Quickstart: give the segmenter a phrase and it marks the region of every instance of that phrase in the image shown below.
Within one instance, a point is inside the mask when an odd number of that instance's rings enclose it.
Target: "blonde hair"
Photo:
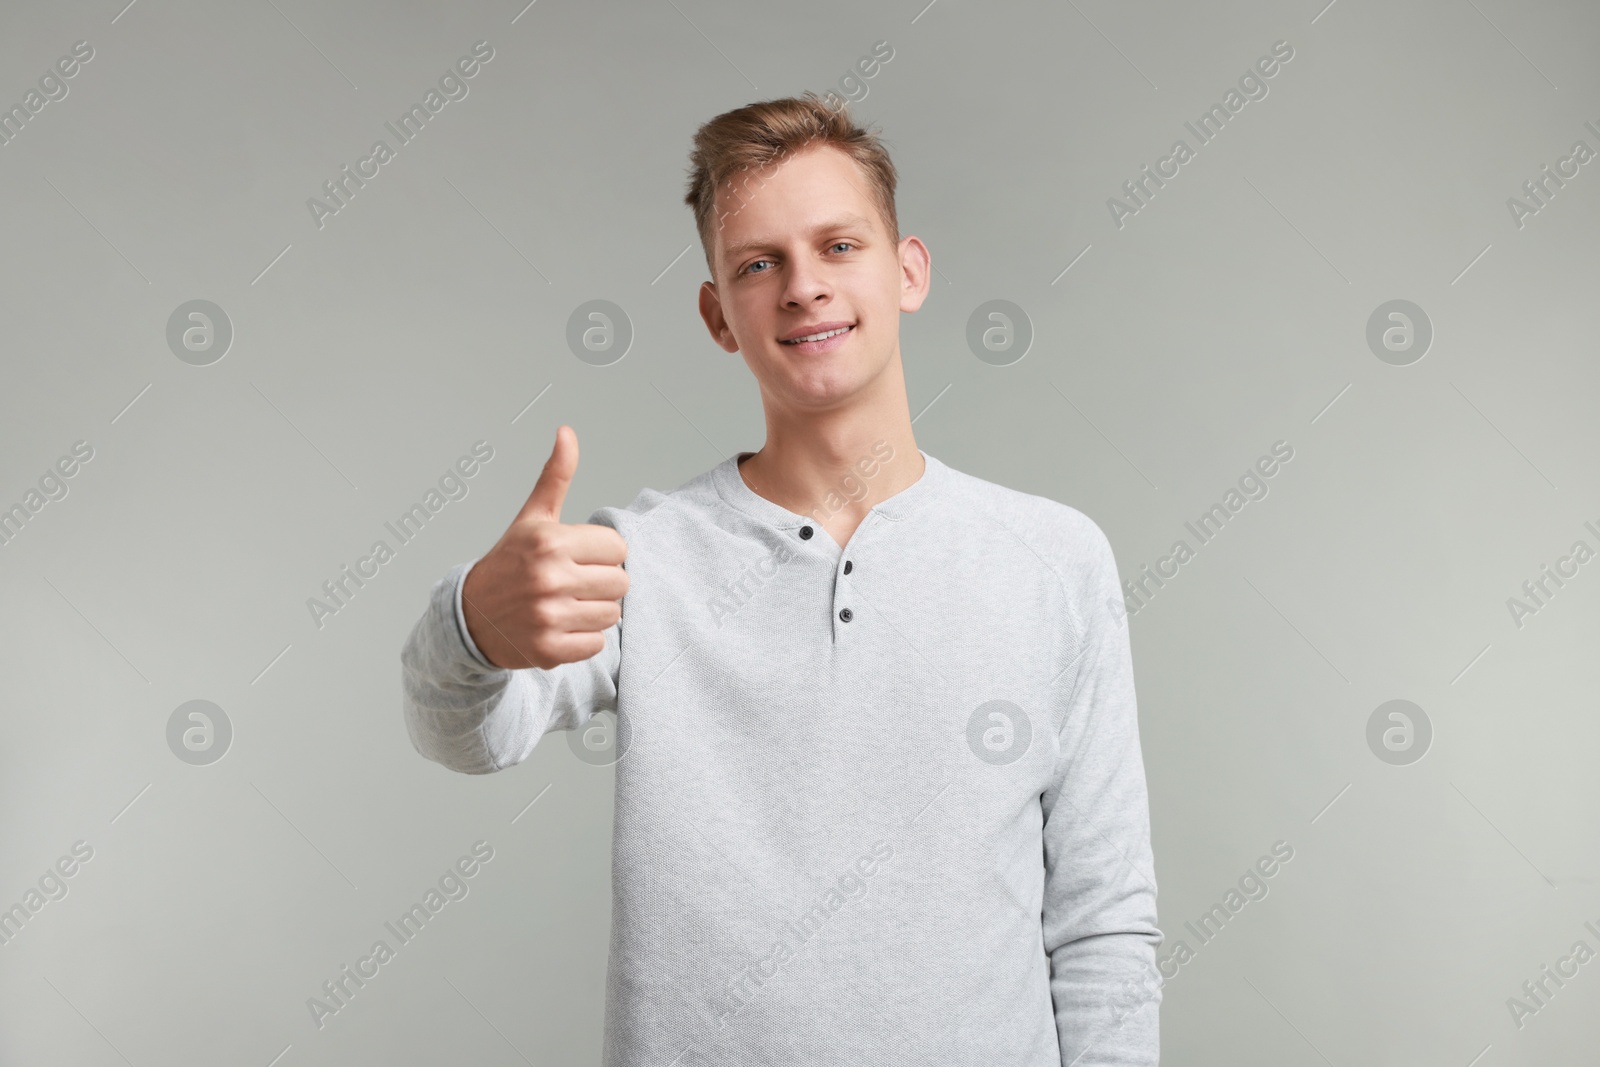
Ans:
[[[857,125],[848,112],[848,104],[841,100],[836,108],[808,90],[803,95],[753,103],[721,114],[703,124],[694,135],[685,203],[692,209],[708,266],[714,279],[714,234],[725,218],[739,209],[715,213],[716,191],[729,181],[785,159],[803,149],[820,144],[835,147],[854,160],[867,179],[870,193],[887,233],[896,244],[900,239],[895,201],[897,174],[892,160],[877,134]]]

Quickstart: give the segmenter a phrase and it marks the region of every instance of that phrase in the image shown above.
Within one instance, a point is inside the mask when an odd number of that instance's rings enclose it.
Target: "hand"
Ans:
[[[622,618],[621,600],[630,586],[623,564],[628,544],[615,529],[597,524],[562,524],[559,516],[578,462],[577,433],[564,424],[558,428],[553,451],[525,504],[495,546],[470,568],[462,593],[463,611],[471,638],[490,663],[501,668],[551,667],[590,658],[605,648],[604,631]]]

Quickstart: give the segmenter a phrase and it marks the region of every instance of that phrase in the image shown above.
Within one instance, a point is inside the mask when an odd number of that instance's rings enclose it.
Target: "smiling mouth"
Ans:
[[[854,329],[854,325],[790,340],[786,340],[779,342],[788,345],[794,345],[807,342],[813,342],[828,339]]]

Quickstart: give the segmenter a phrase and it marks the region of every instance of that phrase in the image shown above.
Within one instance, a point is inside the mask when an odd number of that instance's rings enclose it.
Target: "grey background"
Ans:
[[[694,307],[705,265],[682,193],[690,134],[711,115],[751,101],[830,87],[881,39],[896,50],[854,112],[882,129],[901,172],[900,223],[932,248],[935,286],[901,334],[918,445],[964,472],[1078,506],[1107,531],[1125,578],[1152,563],[1278,439],[1295,458],[1131,619],[1165,951],[1280,839],[1295,859],[1165,986],[1166,1063],[1441,1065],[1578,1064],[1600,1035],[1600,962],[1590,962],[1519,1029],[1505,1002],[1600,923],[1595,693],[1600,563],[1592,561],[1519,628],[1505,602],[1600,522],[1595,422],[1598,163],[1592,161],[1520,229],[1505,202],[1600,123],[1600,10],[1580,2],[996,3],[749,5],[710,3],[216,4],[118,1],[0,7],[0,103],[13,104],[79,39],[96,55],[0,154],[1,507],[10,508],[80,438],[96,454],[0,553],[0,645],[5,651],[0,907],[11,907],[79,839],[95,853],[0,953],[0,1062],[98,1064],[594,1063],[600,1052],[613,769],[588,765],[554,736],[518,767],[482,779],[449,773],[414,754],[400,719],[398,651],[436,578],[491,546],[529,491],[561,421],[577,428],[583,453],[564,519],[681,483],[764,436],[757,389],[741,359],[712,345]],[[496,850],[469,888],[319,1031],[305,1004],[480,838]],[[480,39],[496,51],[458,99],[319,230],[305,204]],[[317,629],[305,604],[481,438],[496,456],[344,609]],[[1105,205],[1281,39],[1296,50],[1267,88],[1120,230]],[[567,316],[593,298],[617,302],[636,333],[625,359],[597,368],[566,348]],[[1035,334],[1025,359],[995,367],[966,347],[968,316],[994,298],[1023,307]],[[1421,361],[1393,367],[1367,347],[1368,316],[1394,298],[1423,307],[1435,337]],[[1424,759],[1395,767],[1367,747],[1367,719],[1391,698],[1419,704],[1435,731]],[[167,347],[168,316],[195,298],[216,302],[235,330],[224,359],[193,367]],[[222,760],[194,767],[167,747],[168,717],[196,698],[224,708],[234,733]]]

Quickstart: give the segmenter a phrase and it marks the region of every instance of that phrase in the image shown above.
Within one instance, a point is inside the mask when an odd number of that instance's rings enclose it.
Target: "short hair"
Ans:
[[[704,123],[694,135],[685,203],[692,209],[709,270],[715,278],[713,258],[714,232],[731,212],[715,215],[716,192],[726,183],[752,171],[782,161],[805,148],[821,144],[838,149],[853,159],[868,181],[869,193],[893,242],[900,241],[895,200],[897,173],[889,154],[877,134],[856,124],[842,99],[835,105],[808,91],[801,96],[757,102],[724,113]]]

